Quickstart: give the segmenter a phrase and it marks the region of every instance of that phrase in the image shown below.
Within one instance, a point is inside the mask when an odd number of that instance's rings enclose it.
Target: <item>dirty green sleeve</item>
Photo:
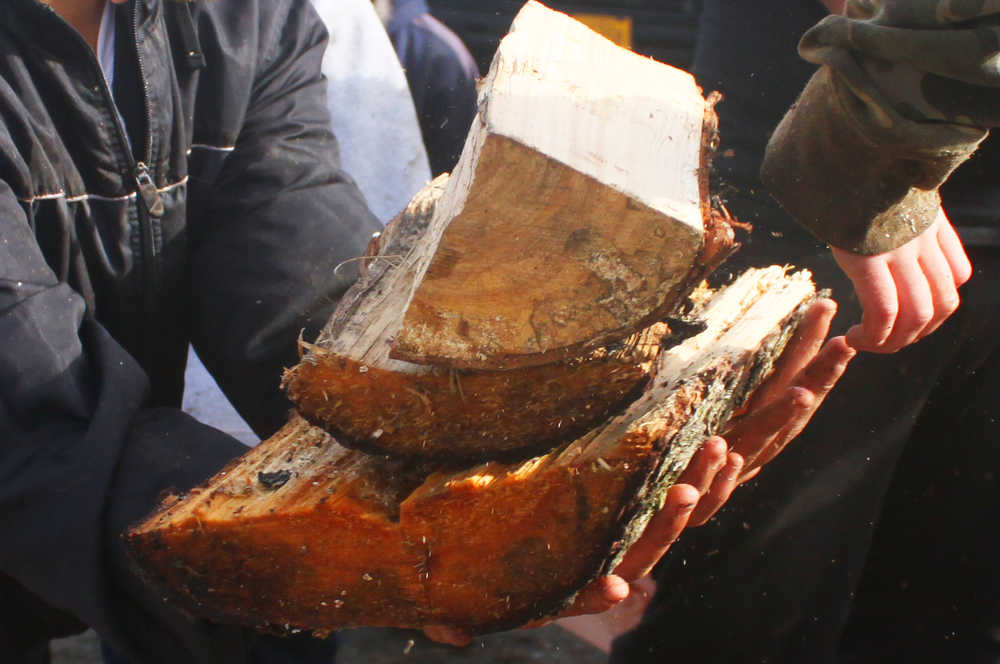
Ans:
[[[991,128],[1000,124],[1000,0],[848,0],[843,16],[828,16],[804,34],[798,48],[802,57],[821,66],[770,138],[761,173],[763,182],[788,211],[817,236],[835,246],[864,254],[882,253],[909,241],[933,222],[940,199],[937,190],[955,168],[972,154]]]

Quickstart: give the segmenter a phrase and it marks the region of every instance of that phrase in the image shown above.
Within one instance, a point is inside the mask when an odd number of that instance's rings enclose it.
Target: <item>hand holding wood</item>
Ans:
[[[836,303],[824,298],[814,303],[806,313],[796,333],[776,365],[774,373],[759,389],[746,411],[726,433],[726,439],[715,435],[705,441],[675,485],[668,490],[663,508],[651,519],[641,538],[637,540],[612,574],[596,580],[581,591],[572,605],[557,617],[564,617],[605,612],[628,597],[632,583],[649,573],[686,527],[703,525],[725,504],[736,487],[755,476],[763,465],[774,458],[800,433],[839,379],[856,353],[841,336],[823,343],[836,311]],[[433,640],[459,646],[468,644],[472,638],[461,630],[440,626],[427,626],[424,631]],[[551,621],[545,620],[527,625],[533,628]]]

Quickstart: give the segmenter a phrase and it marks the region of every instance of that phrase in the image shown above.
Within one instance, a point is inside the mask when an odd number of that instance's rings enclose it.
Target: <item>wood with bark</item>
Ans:
[[[716,294],[695,287],[732,249],[732,231],[708,205],[706,163],[714,138],[714,113],[689,75],[619,49],[568,18],[529,1],[504,41],[483,87],[479,114],[454,175],[434,181],[372,244],[357,281],[314,344],[301,342],[301,359],[282,382],[299,411],[282,430],[190,493],[167,498],[158,511],[126,533],[128,546],[144,575],[194,614],[265,629],[326,631],[358,625],[409,627],[448,624],[476,633],[508,628],[557,612],[588,582],[613,570],[705,438],[719,431],[763,378],[815,294],[809,276],[779,267],[750,271]]]
[[[623,50],[566,16],[529,1],[501,45],[480,95],[480,111],[454,175],[440,177],[416,196],[369,249],[359,282],[348,292],[316,343],[301,343],[302,361],[285,375],[282,384],[301,415],[349,447],[463,462],[473,459],[499,459],[543,452],[578,436],[624,407],[648,381],[660,336],[676,333],[663,319],[680,310],[686,296],[733,248],[732,228],[710,206],[704,167],[714,139],[715,114],[689,74]]]
[[[168,588],[175,600],[195,614],[263,628],[324,631],[358,625],[410,627],[445,623],[477,633],[512,627],[559,610],[589,581],[612,570],[642,529],[703,440],[720,429],[766,375],[815,293],[808,275],[777,268],[749,271],[719,293],[696,292],[692,313],[705,322],[705,330],[660,351],[647,389],[622,412],[547,454],[516,462],[489,462],[460,469],[349,450],[324,431],[295,416],[285,428],[189,494],[168,498],[159,511],[127,533],[128,547],[151,581]]]

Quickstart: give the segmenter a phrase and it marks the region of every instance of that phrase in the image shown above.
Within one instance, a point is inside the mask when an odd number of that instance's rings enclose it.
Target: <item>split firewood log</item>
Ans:
[[[711,222],[706,168],[716,137],[716,115],[690,74],[620,48],[577,21],[532,1],[524,6],[501,43],[480,89],[479,108],[459,161],[436,206],[425,237],[410,253],[396,257],[407,277],[382,285],[388,304],[368,333],[373,343],[391,339],[391,357],[409,362],[454,368],[506,369],[580,357],[590,350],[615,343],[672,313],[715,263],[714,231],[706,232],[706,221]]]
[[[479,633],[512,627],[558,611],[590,580],[613,569],[704,439],[718,431],[767,373],[815,292],[808,275],[774,267],[749,271],[718,293],[697,291],[691,308],[706,328],[673,345],[663,344],[646,388],[624,411],[549,453],[521,461],[495,461],[457,468],[346,449],[327,433],[296,416],[282,430],[189,494],[167,498],[159,511],[127,533],[128,547],[146,575],[193,613],[261,628],[324,631],[358,625],[410,627],[444,623]]]

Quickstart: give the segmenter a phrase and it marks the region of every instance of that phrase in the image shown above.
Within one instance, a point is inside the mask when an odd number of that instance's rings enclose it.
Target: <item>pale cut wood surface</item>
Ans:
[[[614,339],[621,339],[669,312],[698,281],[708,195],[702,179],[709,139],[704,124],[715,117],[691,75],[620,48],[569,17],[530,1],[520,12],[500,46],[480,92],[479,110],[461,157],[435,211],[426,244],[403,260],[412,274],[405,297],[405,318],[386,322],[393,338],[392,356],[412,362],[460,368],[510,368],[570,357]]]
[[[168,587],[175,600],[199,615],[267,628],[327,630],[356,625],[418,627],[427,624],[452,624],[477,632],[505,629],[559,610],[590,580],[611,570],[654,512],[701,442],[720,429],[769,370],[814,293],[807,274],[787,275],[778,267],[747,273],[725,291],[704,299],[696,309],[707,329],[661,353],[652,385],[625,412],[551,453],[514,463],[491,462],[460,469],[415,463],[344,449],[328,434],[296,417],[281,431],[190,494],[166,500],[162,509],[127,534],[131,551],[151,579]]]

